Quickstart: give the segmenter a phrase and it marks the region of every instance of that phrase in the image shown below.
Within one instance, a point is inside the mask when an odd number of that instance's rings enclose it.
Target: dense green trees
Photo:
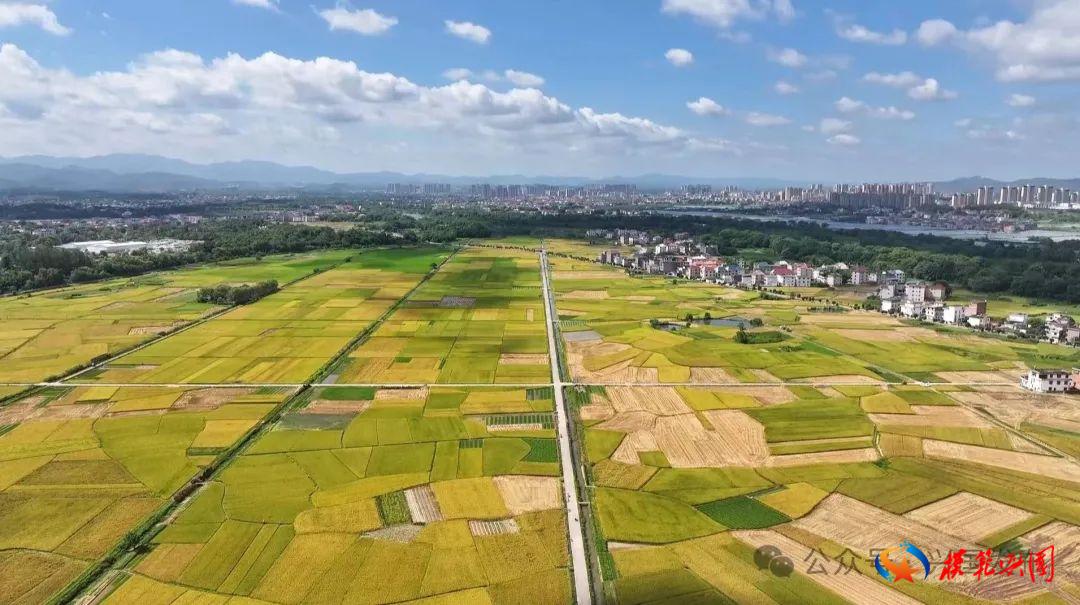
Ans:
[[[270,280],[251,285],[244,284],[237,286],[222,284],[212,288],[202,288],[197,291],[197,302],[229,306],[250,304],[262,298],[279,290],[279,286],[277,280]]]

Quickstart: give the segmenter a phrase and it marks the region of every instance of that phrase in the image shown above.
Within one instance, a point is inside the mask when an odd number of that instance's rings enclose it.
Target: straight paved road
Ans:
[[[541,250],[540,254],[543,292],[547,318],[546,324],[555,401],[556,420],[562,470],[564,497],[568,520],[569,543],[573,570],[576,601],[579,605],[592,605],[592,595],[589,577],[587,550],[581,518],[581,513],[577,487],[577,476],[571,449],[571,428],[568,411],[564,397],[564,384],[560,375],[556,338],[555,323],[557,317],[549,281],[549,271],[546,250]]]

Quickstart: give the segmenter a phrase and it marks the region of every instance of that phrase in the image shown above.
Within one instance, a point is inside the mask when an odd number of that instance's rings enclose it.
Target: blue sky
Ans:
[[[939,179],[978,174],[997,177],[1077,176],[1078,93],[1080,80],[1080,0],[835,0],[547,0],[540,2],[481,0],[296,0],[0,0],[0,132],[0,155],[153,153],[197,161],[261,159],[347,171],[388,170],[469,175],[505,173],[604,176],[657,172],[712,177],[758,176],[820,181]]]

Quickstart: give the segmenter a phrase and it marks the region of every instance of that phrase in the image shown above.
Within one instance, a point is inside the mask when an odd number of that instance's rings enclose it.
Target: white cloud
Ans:
[[[908,90],[908,96],[913,99],[920,101],[934,101],[951,100],[957,98],[957,93],[953,91],[942,88],[937,80],[933,78],[928,78],[923,83]]]
[[[855,135],[847,134],[838,134],[827,139],[827,143],[838,146],[856,146],[861,143],[861,139]]]
[[[852,126],[851,122],[836,118],[823,118],[818,127],[821,133],[828,135],[832,135],[849,131]]]
[[[866,74],[863,78],[864,81],[898,88],[909,88],[917,85],[923,82],[923,78],[912,72],[906,71],[893,74],[873,72]]]
[[[770,49],[766,56],[771,61],[787,67],[798,68],[805,66],[808,61],[808,57],[795,49],[791,48],[778,49]]]
[[[1007,104],[1012,107],[1021,108],[1034,106],[1036,103],[1036,98],[1033,96],[1021,94],[1013,94],[1007,99]]]
[[[968,130],[965,134],[969,139],[975,140],[999,142],[1006,142],[1022,140],[1024,139],[1023,135],[1015,130],[1007,129],[1003,130],[979,127]]]
[[[61,36],[69,35],[73,30],[60,24],[57,16],[51,9],[43,4],[17,3],[0,3],[0,28],[27,25],[34,25],[51,34]]]
[[[439,86],[422,86],[396,74],[366,72],[352,62],[324,57],[301,61],[270,52],[249,59],[233,53],[213,60],[178,50],[165,50],[142,56],[121,70],[81,75],[45,67],[14,44],[0,45],[0,115],[0,154],[41,153],[89,155],[116,152],[154,152],[163,148],[187,157],[207,157],[206,151],[242,157],[260,156],[266,151],[331,156],[328,149],[318,145],[334,145],[334,155],[357,153],[361,140],[372,140],[370,134],[390,130],[397,139],[415,133],[440,133],[437,139],[478,141],[470,149],[514,150],[526,145],[623,155],[662,145],[670,152],[722,150],[717,141],[699,140],[677,128],[640,117],[571,106],[534,88],[515,88],[505,92],[462,80]],[[447,74],[457,77],[475,74],[458,69]],[[377,161],[385,147],[371,155]]]
[[[713,116],[726,115],[730,113],[728,109],[717,103],[713,99],[705,97],[701,97],[695,101],[687,102],[686,106],[694,113],[700,116]]]
[[[789,21],[795,17],[795,10],[790,0],[663,0],[661,10],[665,13],[675,15],[688,15],[707,24],[726,30],[736,21],[741,19],[760,20],[772,16],[783,22]]]
[[[382,15],[372,9],[352,10],[341,7],[323,10],[318,13],[327,23],[331,30],[341,30],[350,31],[364,35],[371,36],[383,34],[398,23],[398,19]]]
[[[925,20],[919,27],[915,35],[916,39],[924,46],[934,46],[952,39],[956,36],[958,32],[956,27],[950,22],[942,19]]]
[[[270,10],[277,10],[279,0],[233,0],[234,4],[259,8]]]
[[[527,88],[537,88],[542,86],[546,83],[544,78],[532,73],[510,69],[503,72],[506,79],[516,86]]]
[[[1080,36],[1075,35],[1080,27],[1080,0],[1040,0],[1033,3],[1032,12],[1026,21],[1020,22],[1005,20],[964,31],[959,30],[950,22],[939,20],[925,22],[920,29],[926,28],[926,36],[919,39],[928,45],[951,43],[978,55],[989,54],[997,61],[996,79],[1007,82],[1028,81],[1057,81],[1080,80]]]
[[[873,31],[861,25],[852,23],[838,23],[837,28],[837,35],[846,40],[859,43],[867,43],[879,45],[899,46],[907,42],[907,33],[899,29],[895,29],[888,33]]]
[[[778,94],[785,95],[790,95],[800,93],[800,88],[797,86],[788,82],[781,80],[774,85],[774,89]]]
[[[474,72],[467,68],[452,68],[446,70],[442,73],[443,77],[451,81],[466,80],[471,80],[474,76]]]
[[[671,48],[665,54],[665,58],[673,65],[677,67],[683,67],[691,65],[694,61],[694,56],[690,51],[679,48]]]
[[[916,117],[915,113],[909,110],[900,109],[894,106],[887,106],[879,107],[871,106],[862,101],[853,99],[845,96],[835,102],[834,107],[842,113],[852,114],[853,113],[860,113],[877,119],[910,121]]]
[[[487,44],[490,39],[492,34],[490,30],[483,26],[469,22],[459,22],[451,20],[445,20],[445,25],[446,31],[452,35],[467,40],[480,44]]]
[[[760,127],[768,127],[786,125],[791,123],[790,119],[783,116],[759,112],[750,112],[744,117],[745,122],[750,125]]]
[[[951,100],[957,98],[958,94],[954,91],[943,88],[938,80],[931,78],[924,78],[910,71],[892,74],[873,72],[868,73],[863,77],[863,81],[898,88],[905,88],[909,97],[919,101],[932,101]]]

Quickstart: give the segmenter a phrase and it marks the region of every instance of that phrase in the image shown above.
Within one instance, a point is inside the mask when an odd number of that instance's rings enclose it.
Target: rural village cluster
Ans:
[[[602,239],[634,248],[634,252],[625,254],[617,247],[603,251],[597,257],[598,262],[625,268],[628,272],[670,276],[752,290],[787,288],[834,288],[850,286],[866,293],[870,305],[876,303],[880,312],[913,320],[964,327],[1014,337],[1074,346],[1080,344],[1080,326],[1072,316],[1064,313],[1052,313],[1043,321],[1036,321],[1026,313],[1012,313],[1002,318],[987,316],[987,300],[948,304],[951,287],[944,281],[927,282],[908,278],[901,269],[871,270],[865,266],[840,263],[816,267],[804,262],[795,263],[783,260],[772,263],[762,261],[750,263],[716,256],[714,246],[696,242],[686,234],[665,238],[639,230],[591,230],[585,235],[592,239]],[[1069,392],[1080,383],[1080,369],[1034,368],[1022,377],[1020,386],[1034,392]]]

